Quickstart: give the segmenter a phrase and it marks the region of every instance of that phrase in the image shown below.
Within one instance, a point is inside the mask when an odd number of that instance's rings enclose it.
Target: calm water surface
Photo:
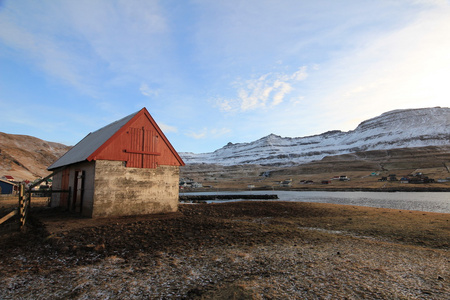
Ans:
[[[207,192],[181,193],[181,195],[200,195],[239,194],[277,194],[280,199],[274,201],[286,201],[309,202],[327,203],[387,208],[406,210],[414,210],[431,212],[450,213],[450,192],[338,192],[316,191],[238,191],[236,192]],[[226,202],[220,200],[210,201],[211,202]]]

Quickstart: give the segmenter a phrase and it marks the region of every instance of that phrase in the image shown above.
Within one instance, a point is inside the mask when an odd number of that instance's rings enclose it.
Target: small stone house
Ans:
[[[70,191],[63,193],[52,193],[51,207],[62,207],[79,213],[84,216],[91,217],[119,216],[175,212],[178,208],[179,186],[179,168],[185,164],[151,116],[145,107],[139,111],[123,118],[89,134],[47,169],[54,172],[52,190],[57,191]]]

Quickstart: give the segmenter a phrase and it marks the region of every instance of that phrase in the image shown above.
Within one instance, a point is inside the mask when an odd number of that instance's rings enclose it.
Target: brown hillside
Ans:
[[[450,177],[450,146],[444,147],[429,146],[420,148],[407,148],[359,152],[341,155],[325,157],[321,160],[299,165],[294,165],[289,167],[256,165],[245,165],[225,166],[209,164],[191,164],[181,168],[181,177],[188,177],[206,185],[216,188],[245,189],[251,184],[258,188],[276,187],[278,181],[290,178],[292,182],[292,188],[319,187],[315,184],[307,186],[300,184],[300,180],[312,180],[323,188],[319,181],[328,179],[332,176],[345,174],[353,179],[349,182],[341,183],[334,182],[329,188],[346,188],[359,187],[378,188],[386,185],[377,181],[380,176],[387,176],[394,173],[402,176],[417,171],[422,172],[435,179]],[[47,167],[69,150],[70,146],[52,142],[48,142],[31,136],[8,134],[0,132],[0,176],[11,175],[18,181],[27,179],[31,180],[48,175]],[[450,183],[444,184],[433,184],[433,187],[449,187]],[[373,172],[379,173],[376,177],[368,176]],[[268,172],[269,177],[261,176],[263,172]]]
[[[20,135],[8,134],[0,132],[0,177],[7,175],[13,176],[17,181],[26,180],[33,180],[37,178],[46,176],[51,173],[47,172],[47,167],[58,158],[62,156],[70,147],[59,143],[49,142],[33,137],[25,135]]]

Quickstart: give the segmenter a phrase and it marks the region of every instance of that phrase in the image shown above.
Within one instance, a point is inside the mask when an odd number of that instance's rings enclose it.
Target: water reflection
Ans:
[[[232,194],[250,194],[254,195],[261,194],[277,194],[280,202],[281,201],[314,202],[362,206],[397,209],[404,210],[414,210],[431,212],[450,213],[450,193],[446,192],[338,192],[316,191],[239,191],[235,192],[203,192],[187,193],[190,195],[209,195]],[[226,202],[217,200],[212,202]]]

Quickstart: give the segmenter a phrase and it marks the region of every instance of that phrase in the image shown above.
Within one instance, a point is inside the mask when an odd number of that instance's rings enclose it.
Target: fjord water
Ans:
[[[338,204],[386,208],[405,210],[413,210],[429,212],[450,213],[450,192],[349,192],[345,191],[341,192],[319,191],[238,191],[234,192],[202,192],[188,193],[188,195],[210,195],[233,194],[250,194],[254,195],[263,194],[277,194],[280,200],[270,200],[273,201],[286,201],[309,202]],[[231,200],[214,200],[209,202],[228,202]]]

